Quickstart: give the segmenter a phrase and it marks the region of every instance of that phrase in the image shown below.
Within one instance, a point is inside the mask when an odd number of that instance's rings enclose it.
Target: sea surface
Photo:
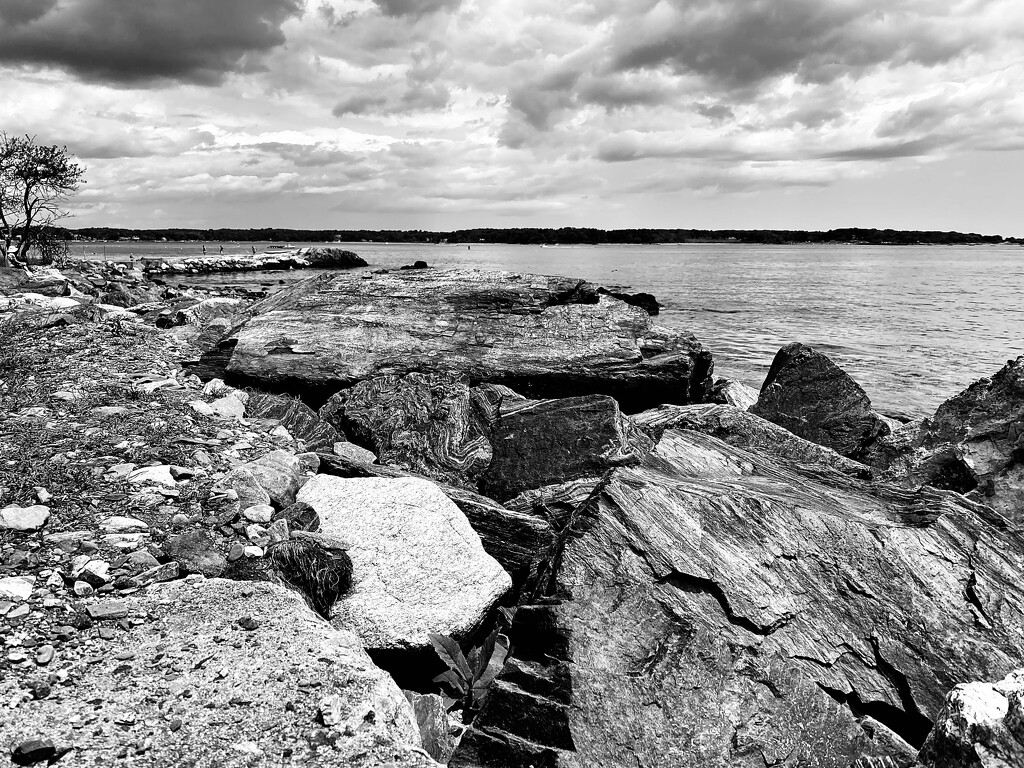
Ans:
[[[337,245],[355,251],[375,268],[396,268],[420,259],[435,267],[470,267],[566,275],[654,294],[664,306],[657,322],[691,332],[714,353],[716,374],[759,388],[777,349],[797,340],[828,354],[864,387],[877,410],[904,418],[928,415],[942,402],[981,377],[993,375],[1008,360],[1024,353],[1024,247],[1004,245],[957,246],[765,245],[697,244],[650,246],[524,246],[493,244],[432,245],[354,243]],[[74,243],[71,255],[123,261],[130,255],[171,259],[202,255],[202,243]],[[312,275],[313,270],[287,272],[222,274],[187,278],[188,283],[275,288]],[[224,243],[224,254],[248,254],[252,244],[261,252],[269,243]],[[207,244],[207,254],[218,255],[220,244]]]

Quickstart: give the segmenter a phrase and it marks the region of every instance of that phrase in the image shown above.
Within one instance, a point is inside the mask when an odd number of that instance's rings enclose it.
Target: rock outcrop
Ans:
[[[335,603],[331,623],[354,631],[370,651],[412,651],[429,649],[428,633],[441,633],[460,640],[467,638],[511,587],[511,577],[482,548],[480,540],[458,507],[432,482],[416,478],[340,478],[319,474],[304,485],[297,498],[313,507],[320,517],[322,535],[347,540],[353,567],[353,589]]]
[[[1024,765],[1024,670],[1017,670],[998,683],[966,683],[956,686],[946,698],[945,704],[919,756],[919,760],[927,768],[1008,768]]]
[[[602,394],[547,400],[506,399],[494,407],[489,417],[491,424],[488,436],[492,445],[493,457],[482,478],[480,489],[487,496],[503,502],[525,491],[586,477],[597,477],[614,467],[638,462],[652,448],[652,442],[621,413],[615,400]]]
[[[763,384],[758,400],[749,410],[753,413],[781,426],[801,437],[832,449],[844,456],[857,460],[862,459],[876,440],[890,431],[884,420],[872,410],[870,401],[863,389],[847,374],[826,356],[799,343],[784,346],[776,355]]]
[[[667,429],[685,429],[709,435],[737,447],[753,451],[777,459],[783,459],[808,468],[824,466],[853,477],[871,480],[872,472],[869,467],[840,455],[833,450],[796,436],[782,427],[739,408],[726,405],[706,404],[690,406],[665,405],[633,416],[632,420],[639,427],[658,440]]]
[[[457,372],[376,376],[336,394],[320,409],[321,416],[356,441],[372,449],[382,463],[400,467],[450,485],[475,489],[478,477],[491,462],[491,447],[483,432],[465,377]]]
[[[146,275],[152,277],[175,274],[203,274],[219,272],[278,270],[312,268],[343,269],[368,266],[367,262],[353,252],[333,247],[306,247],[277,252],[268,252],[246,256],[228,256],[193,258],[170,261],[158,259],[143,259],[143,267]]]
[[[245,406],[245,418],[279,422],[295,438],[301,441],[305,450],[319,452],[330,452],[335,443],[344,441],[344,436],[302,401],[296,398],[257,392],[251,392]]]
[[[933,417],[924,420],[917,443],[923,450],[910,474],[913,480],[971,495],[1015,521],[1024,521],[1024,356],[1008,362],[993,378],[982,379],[940,406]]]
[[[526,396],[544,398],[603,393],[615,397],[627,412],[664,403],[702,402],[711,384],[712,356],[691,335],[656,326],[645,311],[598,292],[597,287],[582,280],[474,270],[422,270],[376,275],[327,274],[296,284],[252,307],[253,316],[230,337],[234,343],[228,368],[231,375],[270,387],[293,387],[329,394],[378,375],[453,371],[466,375],[472,383],[488,382],[507,385]]]
[[[19,710],[16,717],[0,717],[0,743],[6,754],[29,741],[51,742],[57,752],[68,750],[59,765],[104,765],[121,756],[133,764],[162,768],[269,765],[366,766],[436,766],[422,750],[419,732],[406,698],[387,674],[376,667],[350,631],[335,629],[312,613],[296,593],[269,583],[190,579],[153,587],[120,602],[118,614],[133,622],[130,631],[117,630],[117,653],[104,652],[71,671],[71,695],[52,695]]]
[[[784,763],[846,766],[862,756],[889,757],[906,766],[924,742],[951,686],[984,675],[997,679],[1022,664],[1024,621],[1024,539],[995,514],[954,494],[925,488],[913,491],[858,480],[824,467],[808,467],[750,452],[697,432],[667,430],[640,466],[615,468],[593,491],[580,484],[555,574],[543,602],[518,612],[511,634],[514,654],[451,765],[687,765],[759,766]]]

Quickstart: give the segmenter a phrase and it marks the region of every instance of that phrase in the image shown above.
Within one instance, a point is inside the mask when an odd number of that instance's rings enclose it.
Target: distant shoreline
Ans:
[[[276,228],[248,229],[194,229],[190,228],[136,229],[102,227],[64,230],[68,239],[78,242],[295,242],[352,243],[367,242],[401,244],[473,244],[477,243],[543,245],[725,244],[796,245],[800,244],[921,245],[1024,244],[1024,238],[954,232],[854,228],[823,231],[773,230],[620,229],[606,230],[583,228],[544,229],[540,228],[476,229],[441,232],[419,230],[302,230]]]

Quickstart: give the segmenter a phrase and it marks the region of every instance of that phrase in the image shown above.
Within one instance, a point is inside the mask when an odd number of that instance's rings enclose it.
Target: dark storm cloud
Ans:
[[[971,50],[976,42],[952,29],[939,29],[942,14],[914,13],[916,2],[892,5],[880,0],[851,0],[824,4],[821,0],[672,0],[655,11],[662,14],[635,27],[623,25],[618,33],[611,67],[621,71],[667,68],[674,72],[701,75],[723,88],[744,89],[781,75],[794,75],[800,82],[829,82],[874,66],[916,63],[928,66],[946,62]]]
[[[69,0],[19,24],[0,26],[0,63],[61,68],[83,79],[121,85],[143,85],[169,80],[208,85],[218,84],[228,72],[250,70],[258,66],[253,57],[286,42],[280,25],[287,19],[302,13],[304,0],[162,0],[155,2],[139,0]],[[11,14],[24,18],[25,0],[0,0],[0,14],[6,19]]]
[[[58,0],[0,0],[0,21],[7,25],[16,26],[34,21],[46,15],[56,6]]]
[[[372,94],[360,93],[344,99],[333,108],[332,113],[336,118],[349,115],[358,115],[378,113],[387,105],[387,98],[379,94]]]
[[[418,17],[441,10],[456,10],[461,4],[461,0],[372,0],[385,15],[397,17],[402,16],[413,16]]]

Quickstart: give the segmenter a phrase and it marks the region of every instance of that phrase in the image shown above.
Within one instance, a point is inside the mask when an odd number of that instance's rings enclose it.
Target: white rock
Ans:
[[[55,297],[49,300],[48,305],[49,308],[56,311],[71,309],[81,306],[81,302],[80,302],[68,297]]]
[[[254,558],[258,558],[263,557],[264,551],[261,547],[252,545],[244,546],[243,553],[245,557]]]
[[[145,530],[149,528],[148,524],[135,518],[118,516],[114,516],[106,519],[100,524],[104,530],[114,532],[120,532],[138,530]]]
[[[28,599],[31,595],[35,580],[34,577],[22,576],[0,578],[0,599],[12,600],[16,602],[20,602]]]
[[[50,509],[43,505],[35,505],[28,507],[10,506],[0,510],[0,529],[14,530],[24,532],[30,532],[37,531],[44,527],[50,516]]]
[[[320,514],[322,534],[348,539],[353,567],[353,589],[334,605],[332,623],[354,630],[369,649],[417,649],[429,647],[428,633],[437,632],[459,639],[467,637],[511,586],[510,576],[483,549],[479,538],[459,508],[432,482],[417,478],[341,478],[319,475],[311,479],[299,493],[298,500],[309,504]]]
[[[235,392],[219,398],[208,404],[209,407],[215,415],[227,419],[240,419],[244,417],[245,411],[245,401],[248,397],[242,398],[245,393]]]
[[[159,465],[138,468],[130,472],[127,476],[127,482],[134,484],[156,484],[174,488],[177,485],[171,473],[171,469],[169,465]]]
[[[274,511],[273,507],[269,505],[254,505],[246,508],[242,512],[242,516],[247,520],[254,523],[269,523],[273,517]]]
[[[204,401],[190,401],[188,404],[197,414],[211,418],[216,415],[212,407]]]

